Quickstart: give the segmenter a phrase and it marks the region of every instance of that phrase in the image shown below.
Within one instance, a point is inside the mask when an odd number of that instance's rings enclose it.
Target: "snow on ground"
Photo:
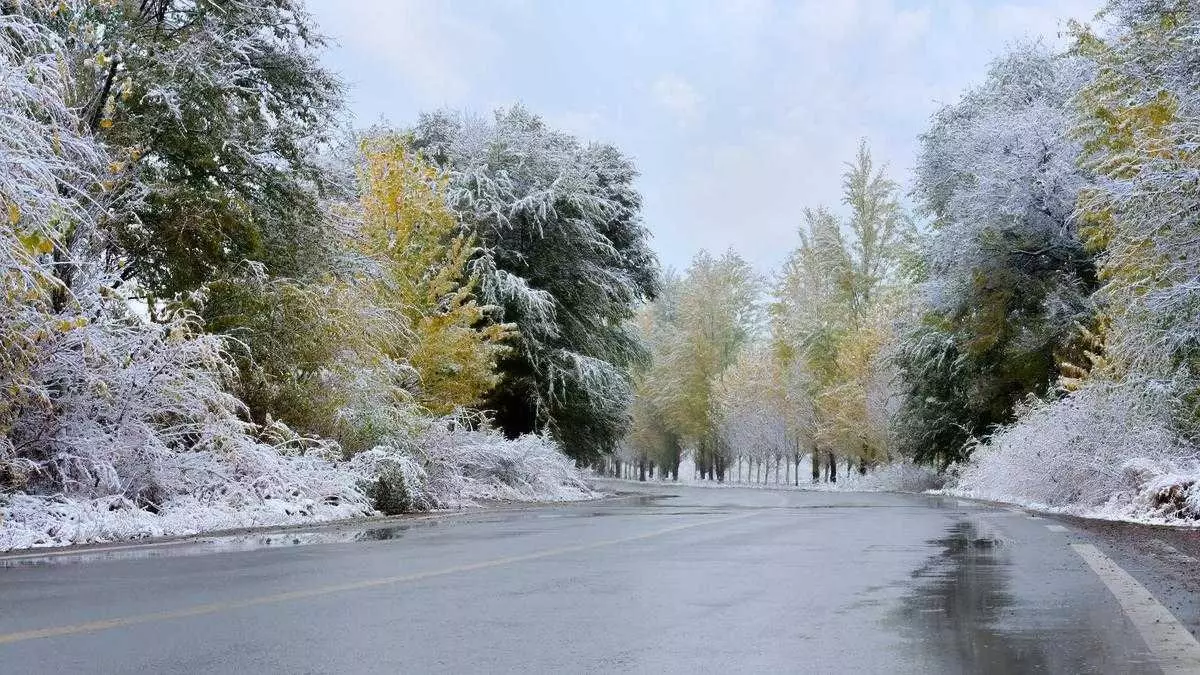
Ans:
[[[945,493],[1012,504],[1043,511],[1087,517],[1146,523],[1200,526],[1200,453],[1180,440],[1171,423],[1172,404],[1132,385],[1097,383],[1055,401],[1036,401],[1023,410],[1018,422],[997,430],[978,444],[969,461],[949,483]]]
[[[1011,504],[1031,510],[1079,517],[1157,525],[1200,527],[1200,466],[1174,472],[1157,467],[1149,468],[1136,462],[1126,463],[1121,470],[1127,477],[1127,486],[1117,490],[1101,502],[1071,501],[1063,503],[1050,503],[999,487],[980,488],[973,482],[966,483],[961,479],[954,479],[943,489],[933,491],[940,494]]]
[[[404,511],[477,507],[482,502],[582,501],[602,496],[590,488],[572,462],[548,439],[531,435],[509,441],[494,430],[441,429],[422,438],[421,450],[404,452],[381,447],[344,462],[319,457],[278,455],[268,450],[250,454],[239,469],[218,482],[206,481],[205,489],[168,498],[151,511],[120,495],[101,496],[16,494],[0,496],[0,551],[169,536],[183,536],[240,528],[329,522],[378,514],[370,489],[380,481],[399,480],[405,489]],[[193,467],[204,465],[198,454],[183,461]]]

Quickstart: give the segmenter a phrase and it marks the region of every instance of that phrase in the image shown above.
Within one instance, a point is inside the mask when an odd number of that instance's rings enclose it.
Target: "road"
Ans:
[[[936,496],[614,484],[607,488],[637,492],[597,502],[464,512],[364,526],[224,537],[147,547],[100,547],[63,555],[0,557],[0,672],[9,673],[300,673],[522,672],[1103,673],[1196,672],[1197,597],[1194,533],[1035,517],[1018,510]]]

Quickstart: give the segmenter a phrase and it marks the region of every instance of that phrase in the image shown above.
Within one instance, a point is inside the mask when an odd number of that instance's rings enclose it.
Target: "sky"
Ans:
[[[988,62],[1015,41],[1040,37],[1051,44],[1062,44],[1067,18],[1091,20],[1100,0],[947,0],[923,2],[888,0],[309,0],[309,9],[335,44],[323,58],[349,85],[350,107],[360,127],[385,119],[403,127],[424,111],[447,107],[481,114],[519,103],[582,139],[613,143],[636,161],[644,203],[643,216],[662,264],[682,269],[700,248],[718,252],[733,248],[764,272],[778,264],[795,245],[803,207],[840,207],[842,173],[863,138],[877,159],[887,163],[891,176],[907,189],[920,135],[933,112],[985,76]]]

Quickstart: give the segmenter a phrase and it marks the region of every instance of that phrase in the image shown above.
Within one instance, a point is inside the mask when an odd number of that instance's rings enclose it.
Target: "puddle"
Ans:
[[[963,521],[950,527],[945,537],[927,542],[940,550],[912,575],[917,585],[904,597],[895,617],[903,633],[950,670],[965,664],[980,673],[1010,673],[1045,672],[1048,665],[1042,642],[1034,636],[1016,634],[997,625],[1015,603],[1008,590],[1010,561],[1005,553],[1003,541],[979,528],[976,524]]]

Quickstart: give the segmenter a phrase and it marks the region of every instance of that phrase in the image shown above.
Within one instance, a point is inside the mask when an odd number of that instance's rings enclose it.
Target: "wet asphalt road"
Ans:
[[[590,503],[469,512],[356,528],[239,536],[147,548],[91,551],[48,558],[0,558],[0,673],[133,673],[714,672],[899,673],[1160,673],[1157,661],[1109,591],[1068,544],[1091,542],[1145,584],[1194,634],[1198,627],[1194,534],[1037,518],[1012,510],[935,496],[620,485],[606,486],[639,494]]]

